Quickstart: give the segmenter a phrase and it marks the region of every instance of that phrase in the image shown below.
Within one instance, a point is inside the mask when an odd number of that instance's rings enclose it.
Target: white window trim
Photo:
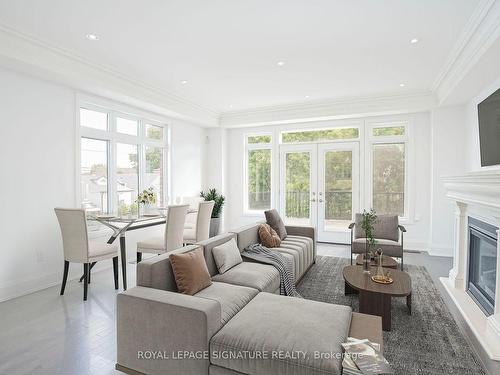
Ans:
[[[108,210],[113,213],[116,209],[116,172],[116,144],[121,143],[138,145],[138,151],[139,183],[138,190],[141,191],[146,188],[143,184],[145,173],[145,147],[158,147],[163,148],[163,164],[164,188],[163,201],[166,206],[170,199],[171,176],[170,159],[170,127],[167,120],[153,114],[104,99],[76,93],[75,101],[75,206],[80,208],[82,199],[81,184],[81,137],[91,138],[108,142]],[[100,130],[81,126],[80,119],[80,107],[108,114],[108,130]],[[116,132],[116,116],[138,121],[138,136],[130,135]],[[163,127],[163,139],[158,141],[146,137],[145,128],[145,123]],[[98,237],[110,233],[109,229],[91,232],[91,237]]]
[[[243,206],[243,216],[258,217],[262,216],[265,210],[255,210],[249,209],[248,195],[248,184],[249,180],[248,171],[248,155],[250,150],[270,150],[271,154],[270,162],[271,166],[271,174],[270,179],[271,183],[270,200],[270,208],[274,208],[275,197],[274,188],[275,190],[274,173],[274,165],[273,159],[275,154],[274,149],[274,135],[272,131],[265,132],[259,132],[245,133],[243,136],[244,148],[243,169],[244,173]],[[267,136],[271,137],[271,143],[256,143],[252,144],[248,143],[248,138],[254,136]]]
[[[366,195],[365,209],[373,208],[373,145],[380,144],[388,144],[403,143],[405,146],[405,166],[404,215],[400,217],[400,223],[405,224],[412,224],[414,221],[414,199],[413,192],[415,169],[412,143],[413,135],[413,130],[412,121],[407,119],[403,120],[379,119],[375,120],[369,120],[365,121],[365,131],[366,137],[365,148],[366,188],[365,197]],[[405,126],[405,134],[396,136],[373,136],[373,129],[383,127],[396,127],[399,126]]]

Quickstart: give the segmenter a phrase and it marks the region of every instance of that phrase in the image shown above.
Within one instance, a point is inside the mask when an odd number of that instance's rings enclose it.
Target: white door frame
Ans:
[[[361,200],[360,177],[361,173],[360,154],[359,150],[360,146],[358,141],[351,142],[339,142],[296,144],[279,145],[279,209],[280,213],[286,222],[285,208],[286,186],[285,187],[286,178],[285,174],[286,168],[286,154],[291,153],[308,152],[310,156],[310,171],[309,182],[310,186],[309,209],[310,215],[308,225],[316,227],[318,241],[349,244],[350,242],[350,234],[346,224],[345,230],[329,231],[324,231],[325,204],[324,200],[325,174],[325,152],[331,151],[348,150],[352,150],[352,165],[353,169],[352,184],[352,213],[358,212],[361,206],[360,198]]]
[[[348,223],[344,229],[329,231],[325,229],[325,205],[326,201],[325,192],[326,177],[325,162],[325,156],[327,152],[334,151],[352,151],[352,214],[359,212],[360,204],[360,173],[359,142],[337,142],[335,143],[326,143],[318,144],[317,159],[318,179],[317,186],[318,190],[317,211],[317,225],[318,241],[341,243],[350,244],[350,234],[348,230]]]
[[[316,169],[317,161],[316,159],[317,155],[317,144],[295,144],[293,145],[280,145],[280,167],[279,174],[280,178],[279,187],[280,185],[279,192],[280,212],[282,217],[286,219],[285,210],[286,206],[285,202],[286,190],[286,178],[285,174],[286,168],[286,154],[291,153],[308,152],[310,155],[310,171],[309,182],[310,186],[309,213],[309,225],[316,226],[317,210],[316,198],[317,190],[317,167]]]

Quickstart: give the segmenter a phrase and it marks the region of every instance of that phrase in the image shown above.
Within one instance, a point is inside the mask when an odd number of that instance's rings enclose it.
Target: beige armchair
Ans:
[[[90,282],[90,271],[97,261],[108,259],[113,259],[113,264],[115,289],[118,289],[118,245],[89,241],[85,209],[54,208],[60,227],[63,241],[64,263],[63,279],[61,288],[60,295],[64,295],[65,288],[67,280],[70,262],[83,264],[84,272],[83,280],[84,284],[84,301],[87,301],[88,285]]]
[[[377,215],[377,219],[374,225],[374,237],[376,241],[375,249],[381,249],[384,255],[392,257],[396,257],[401,259],[401,270],[403,270],[403,258],[404,234],[407,230],[401,225],[399,225],[399,219],[397,215]],[[351,230],[351,265],[353,254],[364,254],[366,249],[366,235],[361,225],[362,221],[362,214],[358,212],[355,216],[355,222],[351,223],[348,228]]]
[[[169,205],[168,207],[166,220],[165,231],[163,236],[154,237],[137,243],[137,262],[142,261],[142,253],[162,254],[173,250],[183,246],[183,233],[186,216],[189,206],[190,205]]]
[[[188,228],[185,227],[183,236],[185,244],[193,244],[205,240],[209,238],[210,225],[210,221],[212,212],[214,205],[215,201],[203,201],[198,204],[198,210],[196,219],[196,223],[194,227]]]

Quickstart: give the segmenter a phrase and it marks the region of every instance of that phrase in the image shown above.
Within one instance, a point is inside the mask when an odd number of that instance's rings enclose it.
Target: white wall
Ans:
[[[270,131],[274,133],[275,150],[278,149],[277,141],[279,132],[284,129],[299,128],[314,128],[352,123],[362,124],[364,120],[382,119],[395,120],[402,119],[411,120],[414,142],[411,160],[413,164],[409,166],[414,172],[409,191],[411,204],[410,222],[405,224],[408,231],[406,238],[407,247],[422,250],[427,250],[429,245],[430,229],[431,171],[430,164],[431,145],[430,120],[428,112],[407,115],[344,120],[280,126],[267,126],[251,128],[235,128],[227,130],[227,166],[226,177],[228,206],[226,211],[228,227],[232,228],[254,222],[259,219],[263,219],[263,215],[249,216],[243,212],[244,172],[244,134],[255,132]],[[277,189],[279,183],[278,170],[278,155],[275,151],[273,155],[274,164],[273,165],[274,173],[273,179],[274,189]]]
[[[442,179],[445,176],[465,174],[466,157],[464,151],[466,139],[465,132],[465,106],[455,106],[453,107],[437,108],[431,112],[432,146],[432,185],[431,218],[431,237],[430,254],[437,255],[452,256],[454,228],[454,203],[445,196],[446,193]]]
[[[53,209],[57,206],[74,207],[75,200],[75,92],[67,88],[0,68],[0,206],[3,213],[0,217],[0,231],[2,260],[0,264],[0,301],[58,284],[61,280],[63,259],[60,232]],[[172,149],[171,154],[172,196],[197,194],[204,185],[203,167],[205,155],[205,129],[177,121],[167,121],[171,126]],[[134,258],[135,240],[147,234],[145,230],[132,231],[127,238],[129,257]],[[75,277],[81,274],[82,266],[73,266],[71,276]],[[160,227],[148,230],[150,233],[162,231]],[[110,273],[110,287],[112,287],[112,277]]]

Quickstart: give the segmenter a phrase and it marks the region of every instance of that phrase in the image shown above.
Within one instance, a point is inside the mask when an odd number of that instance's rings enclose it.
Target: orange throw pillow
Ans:
[[[203,251],[200,247],[198,249],[184,253],[178,254],[171,254],[169,258],[172,268],[177,286],[179,292],[184,294],[193,295],[212,284],[211,278],[205,262]]]
[[[277,233],[270,225],[266,224],[261,224],[259,227],[259,237],[262,245],[269,248],[278,247],[279,247],[281,243],[281,239]]]

